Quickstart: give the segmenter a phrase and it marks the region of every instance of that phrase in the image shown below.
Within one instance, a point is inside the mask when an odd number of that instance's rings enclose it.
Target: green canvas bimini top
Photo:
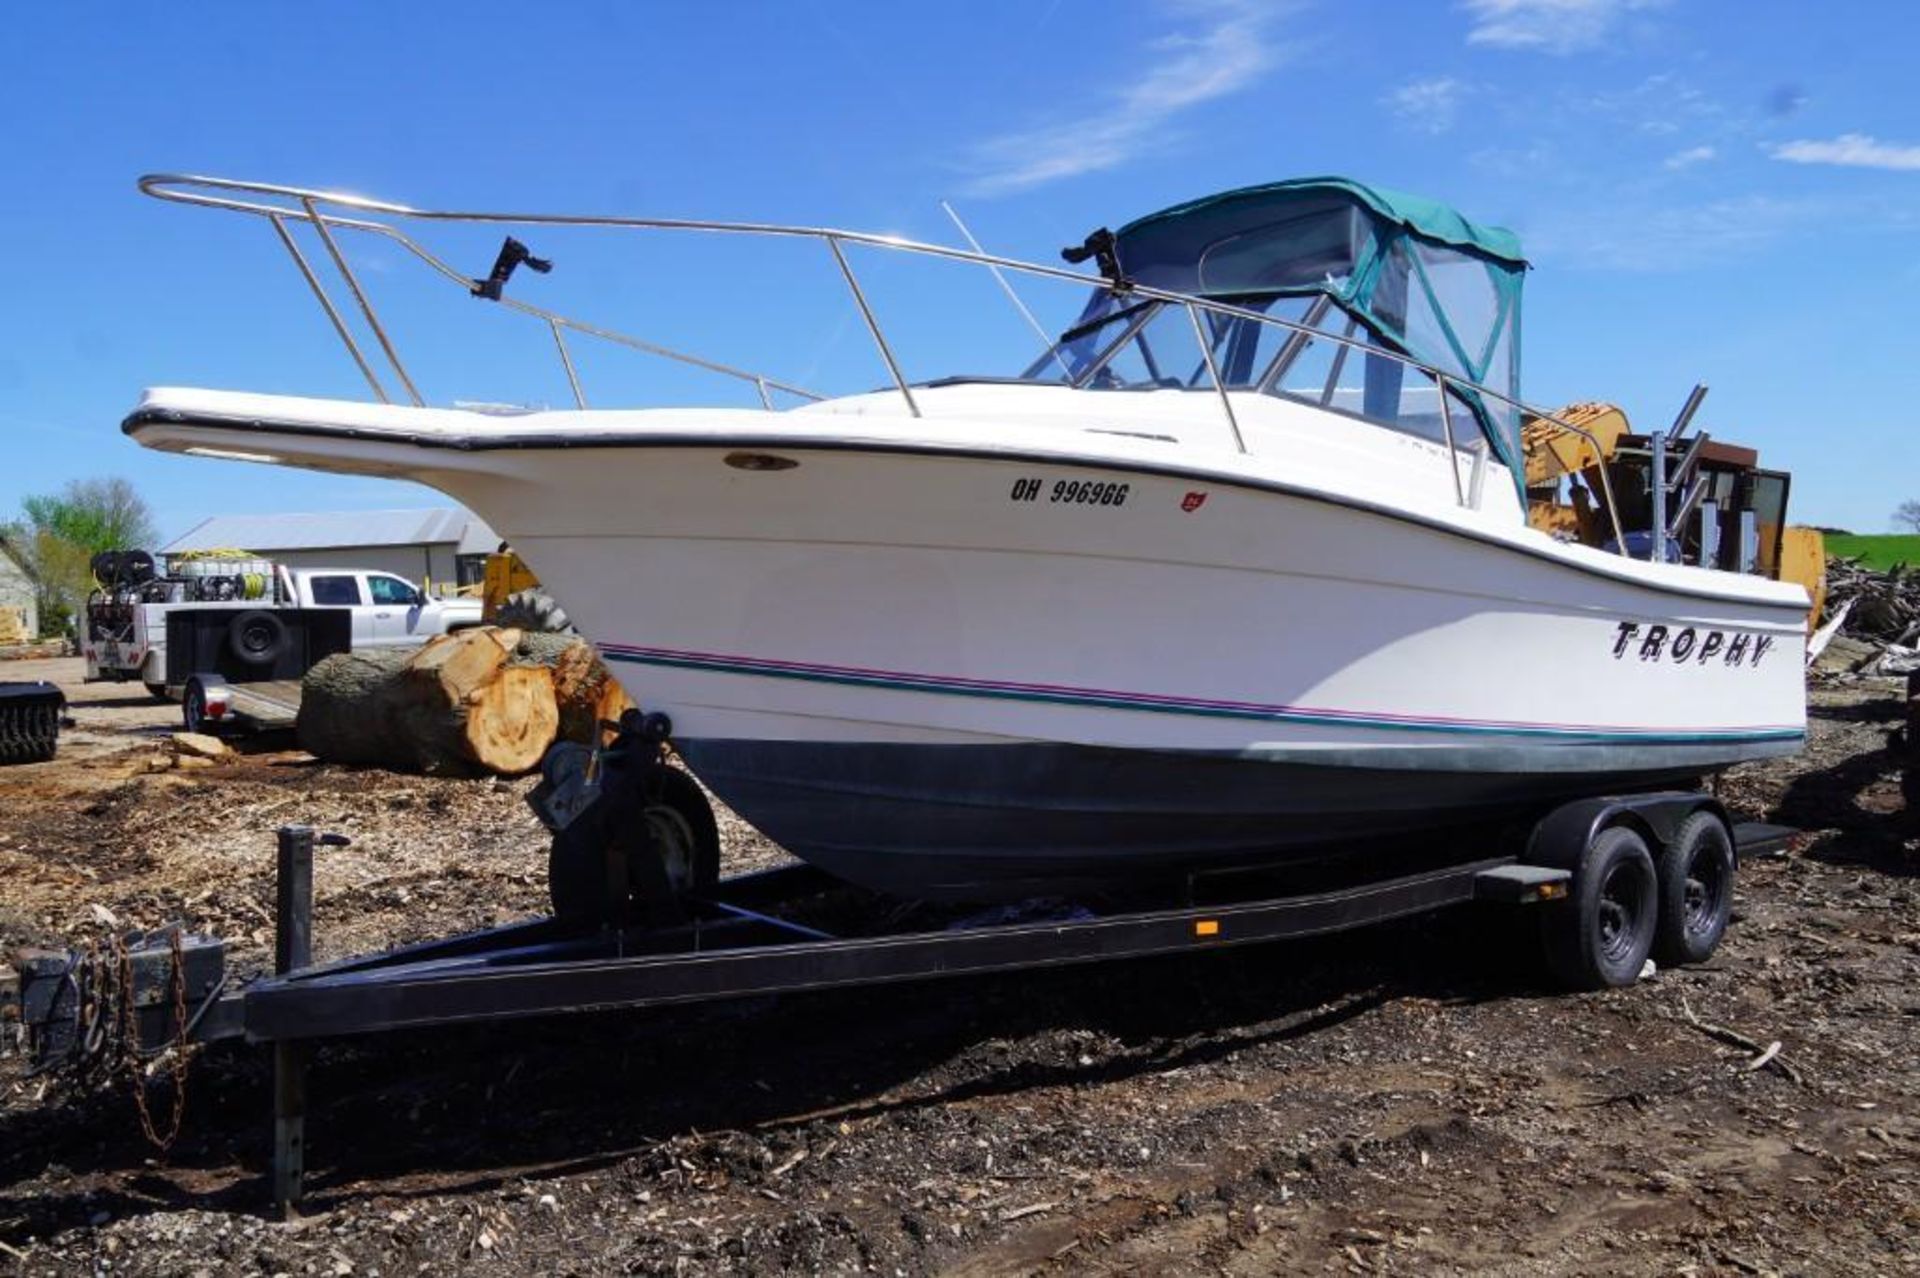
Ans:
[[[1318,195],[1344,196],[1367,207],[1379,219],[1398,225],[1426,239],[1523,267],[1525,263],[1518,237],[1508,229],[1476,223],[1449,206],[1428,198],[1382,188],[1347,178],[1328,176],[1285,180],[1210,195],[1141,217],[1123,227],[1117,234],[1122,240],[1157,224],[1191,217],[1225,205],[1270,204],[1277,209],[1297,205],[1302,199]]]
[[[1143,286],[1223,300],[1264,311],[1282,299],[1321,295],[1334,301],[1382,345],[1428,365],[1458,382],[1484,386],[1512,401],[1519,398],[1519,312],[1526,265],[1517,236],[1509,230],[1475,223],[1443,203],[1339,177],[1316,177],[1275,182],[1203,197],[1135,220],[1114,235],[1114,257],[1121,276]],[[1522,481],[1518,412],[1465,386],[1456,386],[1487,433],[1497,454]],[[1369,357],[1364,416],[1392,423],[1401,416],[1401,371]]]

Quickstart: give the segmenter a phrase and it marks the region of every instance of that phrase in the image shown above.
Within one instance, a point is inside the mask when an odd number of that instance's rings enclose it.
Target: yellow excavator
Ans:
[[[481,593],[484,623],[539,631],[570,632],[574,629],[564,610],[543,588],[538,577],[504,541],[495,553],[488,555],[484,567]]]
[[[1673,431],[1657,435],[1634,434],[1622,409],[1603,401],[1572,404],[1552,416],[1585,434],[1566,432],[1547,419],[1528,418],[1522,428],[1530,525],[1554,536],[1613,550],[1624,535],[1629,553],[1652,558],[1657,535],[1664,535],[1666,559],[1757,574],[1802,585],[1810,596],[1809,633],[1818,626],[1826,591],[1824,540],[1818,529],[1784,524],[1790,478],[1786,472],[1761,469],[1757,450],[1684,431],[1705,392],[1697,386]],[[1659,520],[1654,519],[1655,489],[1664,495]],[[1620,517],[1617,528],[1607,510],[1608,492]]]

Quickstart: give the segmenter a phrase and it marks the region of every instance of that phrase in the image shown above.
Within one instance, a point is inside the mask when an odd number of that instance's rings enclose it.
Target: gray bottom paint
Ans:
[[[931,899],[995,900],[1176,879],[1190,873],[1271,866],[1320,857],[1342,842],[1507,821],[1571,798],[1684,784],[1741,759],[1794,752],[1793,740],[1707,749],[1620,745],[1573,746],[1586,763],[1574,768],[1567,747],[1460,746],[1336,764],[1212,753],[1122,750],[1062,745],[987,746],[793,742],[710,739],[677,742],[689,765],[727,804],[790,852],[841,878],[894,895]]]

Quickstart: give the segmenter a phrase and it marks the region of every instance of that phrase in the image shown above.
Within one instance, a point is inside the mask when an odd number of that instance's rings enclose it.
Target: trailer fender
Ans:
[[[1627,823],[1647,840],[1656,853],[1669,844],[1682,823],[1696,812],[1710,811],[1732,831],[1732,820],[1723,805],[1709,793],[1694,791],[1675,791],[1619,796],[1603,796],[1574,801],[1555,809],[1533,827],[1522,861],[1527,864],[1576,871],[1585,851],[1606,828]]]
[[[182,714],[186,731],[194,733],[213,733],[232,721],[232,691],[227,679],[215,673],[203,672],[191,676],[184,686],[182,698]]]

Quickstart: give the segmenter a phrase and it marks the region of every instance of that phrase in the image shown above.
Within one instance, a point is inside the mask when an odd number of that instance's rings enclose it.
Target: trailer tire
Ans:
[[[253,609],[241,613],[230,623],[228,631],[228,647],[234,658],[247,666],[270,667],[280,660],[287,650],[290,640],[286,625],[280,617],[269,611]]]
[[[1631,826],[1615,825],[1600,832],[1583,851],[1573,877],[1571,898],[1543,909],[1541,917],[1546,958],[1558,981],[1579,991],[1623,987],[1637,980],[1653,945],[1659,914],[1659,894],[1655,865],[1646,841]]]
[[[201,734],[207,733],[206,706],[206,696],[204,687],[198,678],[193,678],[185,685],[182,698],[182,713],[185,732]]]
[[[1718,813],[1703,810],[1694,813],[1681,824],[1655,861],[1660,900],[1653,952],[1659,964],[1674,966],[1701,962],[1711,956],[1722,938],[1731,916],[1736,857],[1732,836]]]

